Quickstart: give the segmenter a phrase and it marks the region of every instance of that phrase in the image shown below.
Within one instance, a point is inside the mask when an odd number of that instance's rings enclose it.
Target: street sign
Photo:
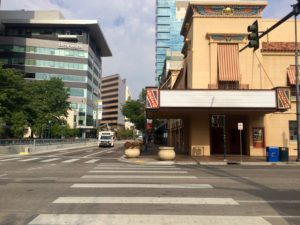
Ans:
[[[243,130],[243,123],[238,123],[238,130]]]

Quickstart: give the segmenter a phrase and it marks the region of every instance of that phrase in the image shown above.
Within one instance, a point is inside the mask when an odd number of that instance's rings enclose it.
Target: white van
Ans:
[[[99,131],[98,143],[99,147],[105,146],[108,147],[114,147],[114,132],[110,131],[101,131],[100,133]]]

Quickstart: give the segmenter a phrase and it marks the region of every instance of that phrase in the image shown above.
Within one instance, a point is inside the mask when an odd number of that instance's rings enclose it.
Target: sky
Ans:
[[[155,4],[156,0],[66,0],[1,0],[1,10],[60,10],[66,19],[92,19],[98,21],[113,54],[113,57],[103,58],[103,76],[119,73],[122,78],[127,78],[127,83],[133,95],[136,99],[144,86],[155,86]],[[291,5],[296,3],[296,0],[268,0],[268,6],[264,11],[263,17],[268,18],[281,18],[291,11]]]

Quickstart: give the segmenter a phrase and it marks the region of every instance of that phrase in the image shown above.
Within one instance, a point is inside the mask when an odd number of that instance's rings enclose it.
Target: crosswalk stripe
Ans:
[[[136,173],[134,174],[138,173],[143,174],[141,173],[148,174],[160,173],[163,174],[185,174],[189,172],[185,171],[160,171],[162,170],[155,171],[151,170],[153,171],[144,171],[128,170],[105,170],[107,171],[99,170],[91,170],[93,171],[89,171],[89,173]]]
[[[133,215],[101,214],[103,215],[95,214],[41,214],[27,225],[55,225],[59,224],[70,225],[98,225],[119,224],[126,225],[141,224],[145,225],[162,224],[183,225],[181,224],[190,225],[210,225],[214,224],[231,225],[235,224],[252,225],[272,225],[261,217],[255,216],[210,216],[176,215]]]
[[[19,160],[21,158],[10,158],[8,159],[4,159],[0,160],[1,162],[12,161]]]
[[[105,169],[116,169],[120,170],[124,169],[141,170],[139,169],[152,170],[158,169],[161,170],[182,170],[179,168],[171,168],[157,167],[153,168],[145,167],[98,167],[98,166],[93,169],[96,169],[100,170]]]
[[[19,160],[21,162],[27,162],[37,160],[41,158],[31,158],[27,159]]]
[[[143,167],[137,168],[131,168],[133,167],[127,168],[100,168],[96,167],[92,169],[96,170],[109,171],[109,170],[113,171],[114,170],[127,170],[142,171],[140,170],[147,171],[153,171],[157,170],[164,171],[182,171],[182,169],[178,168],[170,168],[172,169],[168,168],[169,169],[161,168],[141,168]]]
[[[62,159],[60,158],[54,158],[50,159],[39,161],[44,163],[56,161]]]
[[[231,198],[198,198],[192,197],[194,198],[170,197],[59,197],[52,203],[57,204],[176,204],[185,205],[183,204],[192,205],[238,205],[240,204]]]
[[[101,160],[99,159],[93,159],[91,160],[84,162],[90,164],[92,163],[95,163]]]
[[[157,175],[153,176],[155,175],[85,175],[80,178],[87,179],[100,179],[104,178],[109,179],[120,179],[124,178],[125,179],[129,178],[140,179],[157,179],[155,178],[162,179],[195,179],[198,177],[194,176],[168,176],[160,175],[162,176]]]
[[[86,184],[74,184],[70,187],[73,188],[140,188],[159,189],[207,189],[214,188],[209,184],[139,184],[135,183],[131,184],[115,183],[116,184],[108,183],[88,183]]]
[[[81,159],[70,159],[62,162],[63,163],[70,163],[75,162]]]
[[[172,166],[156,165],[157,166],[153,165],[131,165],[133,164],[127,165],[105,165],[99,164],[96,166],[101,167],[139,167],[154,168],[158,167],[165,168],[177,168],[176,166]]]

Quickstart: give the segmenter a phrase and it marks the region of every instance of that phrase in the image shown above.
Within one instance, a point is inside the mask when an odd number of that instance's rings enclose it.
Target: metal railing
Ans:
[[[44,146],[62,144],[68,144],[87,143],[92,143],[97,141],[97,139],[78,139],[72,138],[74,139],[0,139],[0,146],[22,145],[35,145]]]

